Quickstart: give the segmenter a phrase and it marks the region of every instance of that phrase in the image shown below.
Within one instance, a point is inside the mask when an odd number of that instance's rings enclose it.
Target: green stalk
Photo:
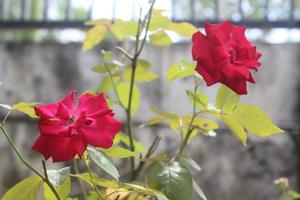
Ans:
[[[148,13],[145,18],[147,21],[144,38],[143,38],[141,46],[139,44],[139,40],[141,32],[141,22],[142,24],[141,17],[141,9],[138,22],[138,26],[136,36],[135,50],[133,58],[131,59],[132,67],[129,95],[128,104],[126,112],[127,116],[127,131],[129,138],[130,146],[130,150],[134,152],[135,151],[134,146],[133,140],[132,125],[132,115],[131,110],[133,94],[133,89],[134,87],[136,70],[138,58],[144,46],[146,39],[152,14],[152,12],[155,1],[153,1],[150,8]],[[132,179],[134,176],[135,166],[134,157],[131,157],[130,160],[132,172]]]
[[[10,145],[13,149],[17,156],[26,167],[30,169],[30,170],[41,178],[49,187],[50,188],[57,199],[57,200],[61,200],[56,190],[49,180],[42,175],[42,174],[29,164],[29,162],[25,160],[25,159],[21,154],[17,148],[9,135],[1,123],[0,128],[2,132],[6,138]]]
[[[91,169],[87,160],[85,160],[86,168],[87,166],[88,171],[91,181],[93,188],[97,195],[100,200],[103,200],[103,198],[99,192],[95,183],[94,180]]]
[[[193,131],[194,130],[193,123],[195,119],[198,114],[196,112],[196,100],[194,96],[193,99],[193,105],[192,118],[189,124],[187,132],[182,143],[181,143],[179,151],[176,157],[176,158],[180,158],[179,157],[182,153],[191,135],[191,134]],[[195,85],[194,90],[194,92],[195,94],[198,88],[198,85]]]

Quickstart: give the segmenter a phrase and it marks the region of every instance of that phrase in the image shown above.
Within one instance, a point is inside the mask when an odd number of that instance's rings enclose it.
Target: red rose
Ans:
[[[114,114],[108,106],[103,93],[98,95],[85,94],[80,96],[79,99],[78,105],[75,104],[75,92],[72,91],[63,99],[58,102],[35,107],[35,112],[40,118],[39,125],[40,135],[35,142],[32,148],[33,150],[42,153],[45,159],[52,157],[54,162],[65,161],[72,160],[77,154],[81,157],[86,149],[88,144],[92,145],[96,147],[107,148],[111,147],[115,136],[121,130],[121,123],[113,118]]]
[[[250,71],[250,69],[258,70],[260,63],[258,60],[262,54],[256,51],[256,47],[251,44],[245,36],[245,31],[246,27],[242,26],[237,26],[226,21],[220,24],[215,24],[205,23],[205,27],[206,36],[199,31],[193,34],[192,41],[193,44],[192,51],[193,58],[197,63],[196,71],[202,75],[208,86],[212,85],[218,82],[222,83],[232,89],[238,94],[247,94],[246,81],[255,83]]]

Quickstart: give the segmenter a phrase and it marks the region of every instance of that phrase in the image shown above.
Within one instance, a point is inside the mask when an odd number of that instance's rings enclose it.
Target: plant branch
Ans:
[[[6,138],[10,145],[13,149],[17,156],[25,166],[31,170],[34,173],[42,179],[49,187],[50,188],[57,199],[57,200],[61,200],[56,190],[49,180],[42,175],[42,174],[29,164],[29,162],[25,160],[25,159],[21,154],[17,148],[9,135],[2,124],[1,123],[0,128],[2,132]]]
[[[135,75],[137,64],[137,60],[138,58],[137,53],[139,44],[140,30],[141,20],[141,16],[142,10],[140,10],[140,13],[138,22],[138,26],[136,36],[135,51],[134,56],[131,60],[132,64],[132,69],[131,73],[130,86],[129,92],[128,103],[126,111],[127,119],[127,133],[129,138],[130,146],[130,150],[134,152],[135,151],[134,146],[133,140],[132,125],[132,118],[131,120],[132,115],[131,110],[133,94],[133,91],[135,79]],[[135,162],[133,157],[131,157],[130,160],[132,175],[135,169]]]
[[[192,118],[189,124],[187,132],[182,143],[181,144],[179,151],[176,157],[176,158],[180,158],[179,157],[182,153],[191,135],[191,134],[193,131],[194,130],[193,123],[195,119],[198,114],[197,112],[196,114],[196,100],[194,95],[193,97],[193,105]],[[194,90],[194,92],[195,94],[198,88],[198,85],[195,85]]]
[[[87,160],[85,160],[85,163],[88,170],[89,175],[91,180],[92,186],[97,195],[100,200],[103,200],[103,198],[99,192],[96,185],[94,181],[93,175],[91,169]]]
[[[107,65],[108,64],[104,63],[105,68],[108,73],[109,76],[112,84],[113,90],[117,98],[118,103],[122,108],[126,110],[126,109],[122,103],[121,102],[117,89],[115,82],[113,78],[113,75],[111,71]]]
[[[158,146],[160,141],[161,141],[161,138],[157,136],[154,140],[152,144],[149,148],[144,158],[144,159],[148,159],[155,151]],[[146,161],[141,160],[137,168],[134,172],[132,179],[133,182],[136,178],[138,178],[139,175],[143,168],[146,163]]]
[[[122,53],[122,54],[130,60],[134,59],[133,58],[133,57],[128,54],[129,53],[125,51],[127,50],[125,50],[121,47],[120,46],[116,46],[115,49]]]
[[[134,147],[133,138],[132,127],[131,110],[133,94],[133,90],[134,86],[136,70],[138,59],[139,56],[143,48],[148,30],[151,17],[151,15],[155,1],[153,1],[150,8],[148,12],[151,14],[145,16],[148,18],[147,26],[145,31],[145,35],[142,41],[142,43],[140,47],[139,44],[139,37],[140,39],[142,21],[141,19],[142,9],[140,9],[140,13],[138,21],[138,26],[136,36],[135,50],[133,58],[131,59],[132,67],[130,85],[129,96],[127,110],[127,131],[129,138],[130,146],[130,150],[134,152],[135,151]],[[130,160],[132,172],[132,177],[134,176],[135,166],[134,158],[133,156]]]
[[[145,18],[146,21],[147,19],[147,22],[144,36],[140,47],[137,53],[137,56],[139,56],[143,49],[144,45],[146,41],[147,36],[149,28],[152,15],[153,7],[155,3],[156,0],[153,0],[153,1],[150,8],[148,13],[147,14]]]

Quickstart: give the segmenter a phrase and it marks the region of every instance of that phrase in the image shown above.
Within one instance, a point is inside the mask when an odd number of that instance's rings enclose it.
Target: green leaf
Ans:
[[[92,179],[94,180],[91,180],[91,177],[89,173],[85,173],[81,174],[76,174],[71,176],[74,177],[75,177],[80,179],[86,182],[92,186],[93,184],[93,182],[97,185],[101,187],[108,188],[118,188],[119,186],[118,182],[117,182],[114,180],[110,180],[102,178],[101,178],[95,174],[92,174]]]
[[[112,26],[111,26],[110,30],[114,36],[115,36],[117,40],[124,40],[126,37],[127,36],[124,30],[124,21],[119,19],[116,19]]]
[[[200,91],[196,91],[196,93],[194,93],[188,90],[186,90],[186,92],[192,104],[194,104],[194,100],[196,103],[196,108],[198,108],[200,110],[206,109],[209,102],[209,100],[207,96],[201,92]]]
[[[112,51],[108,51],[102,50],[101,53],[101,57],[103,61],[103,62],[107,63],[112,61],[113,59],[113,55]]]
[[[58,170],[47,170],[47,174],[50,182],[55,186],[58,186],[62,184],[66,179],[69,176],[71,169],[70,167],[66,167]]]
[[[164,112],[160,110],[159,110],[156,108],[152,107],[151,110],[152,111],[159,115],[165,119],[165,121],[167,121],[171,129],[175,130],[179,128],[180,126],[180,117],[177,115],[173,113],[168,112]]]
[[[28,115],[33,118],[38,118],[35,113],[35,111],[33,107],[39,104],[40,103],[32,102],[21,102],[19,103],[18,103],[12,106],[12,110],[14,110],[22,112]]]
[[[97,89],[97,91],[102,92],[107,92],[111,91],[113,87],[111,79],[109,76],[105,76],[102,80],[100,84]],[[120,80],[120,77],[116,76],[113,76],[113,79],[115,83],[119,80]]]
[[[167,79],[169,82],[174,80],[186,77],[191,76],[195,74],[195,68],[194,64],[192,64],[184,60],[181,60],[181,62],[176,64],[171,65],[168,70],[167,75]]]
[[[227,127],[232,133],[235,137],[241,141],[243,145],[246,145],[247,143],[247,134],[242,124],[231,115],[222,115],[221,118],[224,123]]]
[[[201,171],[201,168],[195,160],[194,160],[189,156],[185,154],[182,154],[180,157],[180,161],[181,161],[187,165],[190,166],[198,171]]]
[[[180,22],[182,23],[170,23],[166,29],[173,31],[183,36],[190,37],[196,32],[199,30],[196,27],[189,23],[185,22]]]
[[[193,188],[202,200],[207,200],[207,198],[202,190],[194,179],[193,180]]]
[[[103,25],[100,24],[93,27],[93,28],[89,30],[83,43],[82,50],[86,51],[89,50],[93,48],[102,41],[105,37],[107,33],[107,28]]]
[[[92,147],[88,147],[87,149],[90,157],[95,163],[107,173],[117,180],[118,180],[119,176],[119,172],[118,171],[110,159],[109,159],[100,151]]]
[[[70,193],[71,191],[71,180],[69,176],[61,185],[55,187],[56,190],[61,199],[66,199]],[[45,200],[56,200],[56,196],[53,193],[49,186],[45,183],[44,184],[44,194]]]
[[[117,86],[117,91],[121,102],[123,106],[125,106],[127,109],[129,99],[130,85],[130,83],[128,82],[119,82]],[[133,88],[133,93],[131,105],[132,112],[135,113],[137,110],[139,106],[141,97],[139,89],[137,85],[134,85]]]
[[[267,137],[271,135],[280,133],[284,132],[284,131],[273,124],[271,119],[270,118],[264,111],[257,107],[250,105],[245,104],[241,104],[234,110],[233,115],[237,121],[238,121],[250,132],[257,136],[262,137]]]
[[[165,31],[161,30],[160,30],[155,32],[150,35],[150,41],[153,45],[162,46],[168,46],[172,44],[172,41],[168,34]]]
[[[32,176],[30,177],[25,179],[18,183],[7,191],[4,195],[1,200],[35,200],[36,195],[40,186],[40,185],[42,182],[41,178],[37,176]]]
[[[165,118],[161,117],[153,117],[151,118],[146,122],[139,127],[143,128],[142,127],[154,125],[162,122],[165,121]]]
[[[135,36],[137,31],[138,26],[137,22],[133,21],[125,21],[120,19],[116,19],[114,23],[111,27],[110,29],[114,36],[119,40],[123,40],[130,36]]]
[[[237,105],[239,101],[240,96],[238,95],[233,91],[227,87],[223,85],[221,85],[218,91],[216,99],[216,105],[215,103],[216,108],[221,110],[225,112],[232,112],[233,110]]]
[[[141,193],[146,194],[144,195],[154,196],[155,194],[151,189],[143,187],[144,186],[137,185],[130,183],[125,183],[124,185],[123,183],[123,188],[128,189],[126,190],[131,190]]]
[[[150,21],[149,27],[149,31],[155,31],[155,30],[163,28],[168,27],[169,23],[171,23],[170,19],[167,17],[162,15],[162,12],[160,10],[156,10],[153,14]]]
[[[135,151],[142,153],[146,153],[148,151],[144,148],[143,144],[135,140],[133,140],[133,144],[134,144]],[[117,139],[118,137],[121,141],[122,142],[128,147],[130,146],[130,140],[128,136],[129,135],[127,135],[123,133],[119,133],[116,137]]]
[[[212,131],[218,128],[218,124],[215,122],[206,118],[196,117],[194,120],[192,125],[195,129],[192,133],[189,140],[192,140],[196,135],[200,133],[205,135],[208,136],[212,136],[210,135],[211,131]],[[185,134],[187,131],[187,129],[191,122],[192,118],[192,117],[187,115],[182,117],[182,122],[185,127],[184,132]]]
[[[164,193],[169,199],[174,200],[187,200],[191,198],[192,192],[193,190],[192,177],[189,171],[181,166],[178,162],[174,162],[169,164],[162,162],[158,162],[151,167],[148,172],[148,183],[150,187],[158,190]]]
[[[107,155],[107,156],[115,158],[123,158],[134,157],[138,156],[138,153],[131,151],[130,150],[119,147],[112,147],[109,149],[101,149],[101,151]]]
[[[149,62],[145,60],[139,59],[137,62],[136,70],[135,73],[136,73],[135,77],[135,81],[138,82],[145,82],[154,80],[158,78],[158,74],[156,74],[150,71],[151,66]],[[124,80],[130,81],[131,77],[132,69],[131,65],[129,65],[125,68],[124,73]]]
[[[94,72],[99,73],[106,73],[107,71],[106,67],[111,71],[114,71],[115,70],[117,66],[115,64],[111,63],[110,64],[106,64],[106,65],[105,67],[105,64],[100,64],[93,67],[92,68],[91,70]]]

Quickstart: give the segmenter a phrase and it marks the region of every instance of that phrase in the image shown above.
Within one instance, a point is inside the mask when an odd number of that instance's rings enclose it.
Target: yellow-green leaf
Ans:
[[[36,194],[42,182],[41,178],[37,176],[32,176],[30,177],[25,179],[18,183],[7,191],[1,199],[2,200],[35,200]]]
[[[197,117],[193,120],[192,126],[195,128],[191,135],[189,140],[193,139],[196,135],[200,133],[205,135],[208,136],[210,135],[210,132],[218,128],[218,124],[215,122],[205,118]],[[192,118],[192,117],[187,115],[182,117],[182,121],[183,125],[185,128],[183,129],[185,134],[187,131],[187,129],[191,122]]]
[[[234,116],[228,115],[222,115],[221,118],[224,123],[226,126],[232,133],[235,137],[241,141],[243,145],[246,145],[247,143],[247,134],[242,124],[233,117]]]
[[[112,61],[113,59],[113,55],[112,51],[108,51],[102,50],[101,53],[101,57],[103,61],[103,62],[107,63]]]
[[[111,91],[113,87],[112,85],[111,78],[108,76],[107,76],[103,78],[100,84],[97,89],[97,91],[102,92],[107,92]],[[117,81],[121,78],[117,76],[115,76],[113,78],[115,83]]]
[[[117,91],[121,102],[123,106],[124,106],[127,108],[129,100],[130,87],[130,83],[128,82],[119,82],[117,86]],[[137,85],[134,85],[133,88],[133,92],[131,105],[132,113],[135,113],[137,110],[139,106],[140,102],[140,98],[141,98],[139,89]]]
[[[201,92],[200,91],[196,91],[196,93],[194,93],[188,90],[186,90],[188,96],[190,101],[193,105],[195,100],[196,109],[197,107],[200,110],[202,110],[206,108],[209,102],[209,100],[207,96]]]
[[[80,179],[86,182],[91,185],[93,185],[93,182],[97,185],[101,187],[108,188],[117,188],[119,187],[119,183],[118,182],[114,180],[110,180],[102,178],[101,178],[95,174],[92,174],[92,180],[89,173],[84,173],[80,174],[73,174],[72,177],[75,177]]]
[[[183,36],[189,37],[193,35],[194,33],[198,31],[198,29],[196,27],[189,23],[185,22],[180,22],[182,23],[170,23],[166,29],[173,31]]]
[[[71,180],[69,176],[62,184],[56,187],[55,188],[57,192],[61,199],[66,199],[70,193],[71,191]],[[55,200],[56,198],[52,191],[48,185],[44,183],[44,194],[45,200]]]
[[[150,41],[153,45],[162,46],[168,46],[172,44],[172,41],[168,34],[165,31],[161,30],[160,30],[155,32],[150,35]]]
[[[171,23],[170,19],[167,17],[162,15],[161,11],[156,11],[158,12],[153,12],[153,14],[150,22],[149,29],[150,31],[154,31],[158,29],[168,27],[169,23]]]
[[[284,132],[284,131],[272,123],[272,121],[270,117],[262,110],[261,109],[254,106],[245,104],[241,104],[234,110],[233,115],[237,121],[238,121],[250,132],[257,136],[262,137],[267,137],[271,135],[280,133]]]
[[[14,110],[22,112],[28,115],[33,118],[37,118],[37,117],[34,110],[34,106],[38,105],[40,103],[32,102],[21,102],[19,103],[18,103],[12,106],[12,110]]]
[[[195,74],[195,68],[194,64],[192,64],[184,60],[180,60],[182,61],[179,63],[174,64],[169,67],[167,74],[167,79],[169,82],[177,79],[186,77],[191,76]]]
[[[221,110],[224,112],[229,112],[229,113],[233,111],[233,110],[237,105],[239,101],[240,96],[238,95],[233,91],[229,88],[223,85],[221,85],[218,91],[216,99],[216,105],[215,103],[216,108]]]
[[[128,147],[130,146],[130,140],[128,136],[128,135],[125,134],[121,132],[122,133],[117,134],[116,139],[119,140]],[[135,140],[133,140],[133,143],[135,150],[136,151],[140,153],[145,153],[147,152],[142,143],[139,142]]]
[[[95,26],[89,30],[83,43],[82,51],[83,50],[85,51],[89,50],[93,48],[102,41],[105,37],[107,33],[107,27],[106,27],[102,25],[97,25]]]
[[[123,158],[134,157],[138,156],[138,153],[131,151],[130,150],[119,147],[112,147],[108,149],[101,149],[101,151],[105,153],[107,156],[115,158]]]
[[[135,81],[138,82],[146,82],[154,80],[158,78],[158,74],[156,74],[150,71],[144,69],[140,67],[138,67],[136,68],[135,77]],[[124,79],[130,81],[132,72],[132,68],[130,67],[126,67],[124,71]]]

